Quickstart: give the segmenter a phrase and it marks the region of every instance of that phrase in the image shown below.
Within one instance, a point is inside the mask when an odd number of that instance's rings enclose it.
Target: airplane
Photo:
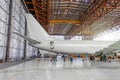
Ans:
[[[81,54],[87,53],[94,54],[95,52],[103,49],[106,48],[112,44],[116,42],[117,41],[102,41],[86,40],[61,40],[53,38],[45,31],[38,21],[34,18],[32,14],[28,13],[25,14],[25,15],[27,23],[28,30],[29,32],[29,36],[25,36],[20,34],[16,32],[13,32],[16,34],[20,36],[29,42],[29,46],[30,45],[39,49],[53,52],[58,52],[70,54],[78,54],[83,53]]]

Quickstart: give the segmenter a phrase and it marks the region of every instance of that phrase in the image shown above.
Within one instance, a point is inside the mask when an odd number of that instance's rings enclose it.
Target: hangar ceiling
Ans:
[[[120,0],[23,0],[29,12],[33,14],[36,18],[49,34],[54,35],[58,35],[71,36],[66,38],[69,38],[76,35],[83,36],[83,39],[92,39],[94,35],[98,34],[106,30],[116,26],[119,25],[120,25]]]

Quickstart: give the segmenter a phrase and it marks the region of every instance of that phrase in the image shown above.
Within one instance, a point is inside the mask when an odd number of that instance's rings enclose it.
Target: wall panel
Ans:
[[[10,47],[9,60],[12,61],[17,60],[21,60],[23,58],[24,46],[24,39],[19,36],[13,33],[15,32],[19,33],[23,35],[24,35],[25,31],[25,11],[23,7],[23,3],[22,5],[21,0],[13,0],[12,11],[12,21],[11,19],[12,23],[11,33],[10,40]],[[10,0],[0,0],[0,60],[3,59],[5,59],[5,55],[7,40],[7,36],[9,16],[10,16],[9,13],[9,8]],[[33,56],[34,56],[35,52],[36,52],[36,48],[34,48],[30,46],[27,43],[27,51],[26,49],[27,58],[29,58]]]
[[[9,7],[9,1],[5,0],[0,0],[0,60],[3,59],[5,59],[5,55],[6,45],[7,34],[8,22],[8,13],[9,9],[8,11]]]

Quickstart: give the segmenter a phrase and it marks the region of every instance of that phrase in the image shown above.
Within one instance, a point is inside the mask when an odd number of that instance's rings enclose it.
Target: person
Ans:
[[[38,58],[42,57],[41,56],[41,54],[39,50],[38,51]]]
[[[53,55],[51,60],[49,61],[55,61],[53,62],[57,61],[57,55]]]
[[[114,54],[113,58],[114,56],[114,61],[119,61],[118,58],[117,54],[115,52]]]
[[[108,56],[108,62],[111,62],[111,58],[112,60],[111,56]]]
[[[102,59],[102,61],[106,61],[106,56],[107,55],[103,54]]]
[[[54,56],[53,54],[50,61],[53,61],[54,60]]]
[[[92,59],[92,55],[90,55],[90,62]]]
[[[72,64],[73,60],[72,56],[70,56],[70,57],[70,61]]]
[[[57,61],[57,55],[55,55],[54,62]]]
[[[65,55],[63,53],[62,57],[64,62],[65,62]]]

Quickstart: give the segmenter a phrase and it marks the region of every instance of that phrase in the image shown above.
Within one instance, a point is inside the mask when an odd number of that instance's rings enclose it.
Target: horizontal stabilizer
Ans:
[[[36,44],[40,44],[41,42],[35,40],[28,37],[15,32],[14,33],[23,38],[25,39],[23,40],[26,40],[30,42],[31,43]]]

